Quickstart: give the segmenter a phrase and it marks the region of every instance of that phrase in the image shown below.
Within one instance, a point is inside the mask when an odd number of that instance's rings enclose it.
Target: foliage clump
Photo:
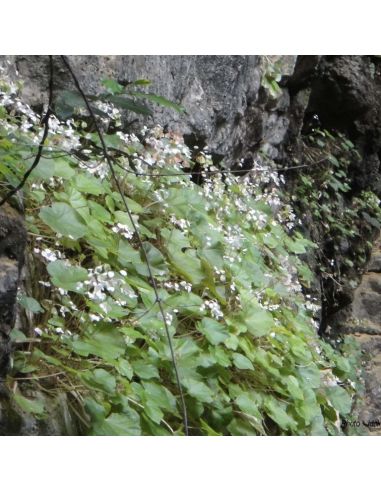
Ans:
[[[317,307],[302,293],[313,277],[302,257],[313,245],[294,229],[295,217],[290,206],[282,202],[279,190],[281,177],[260,158],[246,177],[219,171],[204,148],[191,160],[191,152],[179,135],[164,132],[162,128],[142,129],[139,135],[123,132],[117,108],[102,102],[103,126],[112,120],[113,131],[104,137],[115,164],[116,175],[137,226],[156,281],[170,332],[188,414],[191,435],[341,434],[340,417],[350,413],[357,382],[355,372],[348,360],[317,337],[314,316]],[[184,434],[179,397],[168,342],[150,277],[132,225],[100,149],[99,138],[82,119],[61,121],[52,115],[43,157],[24,188],[23,200],[29,235],[29,252],[33,271],[32,284],[20,301],[26,312],[33,315],[33,337],[14,331],[19,347],[9,385],[27,373],[43,390],[52,391],[49,374],[54,378],[54,391],[69,393],[84,432],[97,435]],[[2,187],[17,185],[35,155],[41,133],[38,116],[18,98],[16,86],[3,82],[0,94],[0,170]],[[15,396],[25,410],[46,418],[39,402],[24,397],[17,388]],[[204,166],[201,186],[193,182],[191,173],[196,161]]]
[[[380,200],[372,190],[358,190],[351,178],[354,173],[350,171],[361,165],[361,156],[349,139],[340,132],[329,131],[325,129],[315,129],[304,137],[302,144],[302,162],[295,159],[296,169],[293,188],[293,206],[308,228],[312,239],[317,246],[318,268],[323,283],[324,303],[332,314],[351,300],[351,290],[356,287],[369,259],[375,236],[379,233],[381,226],[381,217]]]

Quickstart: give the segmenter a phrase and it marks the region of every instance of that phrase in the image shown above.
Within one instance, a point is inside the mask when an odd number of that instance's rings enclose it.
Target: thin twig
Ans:
[[[48,378],[56,376],[65,374],[65,372],[61,371],[62,372],[58,372],[50,374],[38,376],[22,377],[20,377],[12,378],[16,381],[27,380],[36,380]]]
[[[93,111],[86,95],[83,91],[75,74],[72,69],[70,64],[66,57],[62,54],[61,58],[72,76],[75,86],[83,99],[90,115],[93,120],[95,128],[101,142],[103,154],[108,165],[113,179],[123,202],[124,207],[129,217],[135,233],[146,264],[151,282],[154,290],[156,302],[158,303],[160,311],[163,321],[167,337],[177,384],[179,391],[182,409],[184,429],[185,435],[189,435],[188,428],[188,424],[187,411],[176,362],[174,350],[168,326],[155,279],[153,275],[149,259],[139,232],[116,175],[114,167],[113,160],[110,156],[101,131]]]
[[[328,158],[324,158],[318,161],[308,164],[300,165],[283,168],[278,168],[277,171],[281,171],[282,172],[290,170],[298,169],[302,168],[311,167],[322,163],[326,161],[327,159]]]
[[[49,65],[50,69],[49,84],[49,97],[47,110],[41,121],[44,126],[44,130],[43,135],[39,144],[37,153],[35,158],[31,166],[25,173],[19,184],[7,193],[4,198],[0,200],[0,207],[6,202],[14,195],[23,188],[28,178],[32,172],[37,166],[41,158],[45,142],[48,135],[49,129],[49,119],[52,112],[51,105],[52,107],[53,89],[53,60],[51,55],[49,55]]]

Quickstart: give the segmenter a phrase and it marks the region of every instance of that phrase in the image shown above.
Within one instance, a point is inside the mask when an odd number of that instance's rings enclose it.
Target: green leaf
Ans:
[[[155,405],[154,403],[150,402],[148,402],[145,407],[144,410],[147,416],[154,422],[158,424],[160,423],[164,415],[160,408]]]
[[[88,279],[88,274],[87,270],[81,267],[76,266],[72,266],[63,260],[57,260],[48,264],[47,269],[51,277],[53,284],[66,290],[77,291],[77,286],[78,282],[82,282]]]
[[[209,349],[210,354],[214,357],[215,360],[220,366],[225,367],[230,367],[231,365],[229,354],[223,347],[217,346],[214,347],[210,346]]]
[[[123,413],[113,413],[103,421],[100,423],[96,423],[93,428],[93,434],[100,436],[136,436],[141,435],[140,418],[138,413],[130,408],[128,412],[127,410]]]
[[[309,287],[314,278],[314,274],[313,273],[307,265],[303,264],[297,266],[297,269],[299,277],[301,281],[307,287]]]
[[[214,392],[204,383],[191,378],[183,378],[182,383],[187,390],[188,393],[197,400],[204,403],[211,403],[215,397]]]
[[[245,356],[239,353],[234,353],[232,356],[235,367],[241,370],[254,370],[254,368],[252,362]]]
[[[255,401],[250,395],[246,393],[243,393],[237,397],[235,401],[235,402],[240,409],[241,410],[245,413],[252,416],[258,420],[259,422],[262,420],[262,416]]]
[[[20,305],[25,309],[34,313],[44,312],[45,311],[37,300],[31,297],[24,296],[23,295],[19,301]]]
[[[275,366],[275,364],[280,365],[276,359],[275,354],[271,354],[271,352],[267,351],[260,347],[258,347],[255,351],[253,355],[254,360],[255,364],[260,366],[264,368],[269,374],[271,374],[277,378],[281,377],[279,371]]]
[[[258,434],[258,432],[251,421],[248,421],[240,419],[235,418],[234,417],[227,427],[228,430],[231,436],[254,436]]]
[[[150,85],[151,83],[151,81],[147,79],[139,79],[130,83],[130,85],[141,85],[145,86],[146,85]]]
[[[70,165],[65,158],[59,158],[55,157],[53,160],[54,166],[54,176],[61,177],[64,179],[69,179],[73,176],[75,175],[75,171]]]
[[[305,343],[300,337],[293,335],[288,338],[290,348],[292,353],[301,361],[308,363],[310,362],[312,357],[310,351],[308,347]]]
[[[268,414],[282,429],[287,430],[291,430],[296,428],[296,424],[294,420],[286,413],[285,408],[285,404],[269,396],[265,401],[265,408]]]
[[[72,208],[77,211],[81,209],[87,211],[87,205],[88,203],[86,199],[83,194],[73,187],[71,186],[66,188],[67,192],[61,194],[56,192],[56,198],[60,200],[69,202]]]
[[[345,390],[345,389],[339,386],[332,386],[326,388],[325,392],[332,405],[340,414],[344,415],[348,414],[351,410],[352,404],[352,400],[349,394]]]
[[[218,322],[213,319],[205,317],[198,325],[198,330],[203,333],[209,342],[213,345],[217,345],[223,342],[230,336],[229,332],[227,328],[224,324]]]
[[[90,200],[88,200],[88,204],[90,208],[92,216],[101,221],[101,222],[105,222],[107,223],[111,222],[111,215],[108,211],[108,210],[98,203],[94,201]]]
[[[310,364],[306,366],[301,366],[297,367],[297,371],[304,382],[304,384],[312,388],[319,388],[321,383],[321,379],[320,372],[318,368],[315,364]]]
[[[185,108],[182,106],[167,99],[162,96],[149,93],[148,94],[136,92],[133,92],[130,94],[136,97],[145,99],[158,104],[164,107],[167,107],[173,109],[178,112],[180,113],[185,112]]]
[[[179,313],[187,315],[194,315],[197,317],[201,317],[201,313],[200,308],[203,304],[203,300],[197,295],[190,292],[180,292],[182,293],[172,295],[165,300],[164,305],[178,309]]]
[[[31,172],[31,177],[36,178],[42,179],[46,181],[53,177],[61,177],[65,179],[69,179],[75,174],[74,170],[64,158],[55,157],[53,153],[50,158],[45,157],[41,157],[37,167]],[[32,158],[27,160],[28,163],[32,164],[33,160]]]
[[[33,353],[35,357],[37,357],[43,360],[44,360],[50,364],[59,367],[64,367],[64,365],[62,362],[62,361],[55,357],[51,356],[48,355],[37,349],[35,349]]]
[[[109,90],[111,94],[119,94],[123,92],[124,91],[124,87],[116,81],[111,79],[103,79],[101,82],[104,87]]]
[[[162,229],[161,234],[165,242],[165,246],[167,250],[168,259],[178,273],[193,284],[198,285],[204,278],[204,274],[201,267],[201,262],[196,256],[196,250],[189,249],[190,245],[189,241],[182,232],[176,229],[172,230]]]
[[[147,115],[151,115],[152,111],[146,106],[142,104],[137,103],[132,99],[122,96],[116,95],[108,95],[103,98],[112,103],[116,106],[120,108],[128,110],[134,112],[138,114]]]
[[[168,268],[166,264],[165,259],[161,252],[154,246],[148,242],[144,242],[143,245],[150,267],[151,273],[162,276],[168,273]],[[149,271],[145,261],[140,265],[135,265],[136,271],[142,275],[149,276]],[[141,258],[144,258],[143,253]]]
[[[127,360],[123,359],[119,359],[116,363],[115,366],[118,372],[123,376],[127,377],[127,379],[131,380],[133,376],[133,370],[131,365]]]
[[[13,397],[18,406],[25,412],[34,414],[38,416],[42,416],[44,414],[45,410],[44,411],[44,406],[41,400],[33,399],[35,400],[28,399],[18,393],[14,393]]]
[[[87,107],[84,99],[80,93],[75,91],[67,90],[63,90],[65,91],[60,91],[56,100],[55,108],[58,115],[61,119],[66,119],[72,116],[76,109],[87,109]],[[97,115],[104,117],[109,117],[106,113],[100,110],[94,105],[90,104],[92,111]],[[86,95],[89,100],[97,100],[99,99],[95,96]]]
[[[137,202],[128,197],[125,197],[127,203],[130,210],[133,214],[139,214],[143,212],[144,210],[144,208]],[[130,221],[126,223],[130,225]],[[116,217],[118,212],[116,212],[115,211]]]
[[[303,391],[300,388],[298,380],[295,377],[291,375],[285,378],[285,382],[288,390],[293,398],[298,399],[303,399],[304,397]]]
[[[372,217],[367,213],[366,212],[362,212],[362,215],[366,221],[367,222],[371,225],[377,229],[379,229],[381,228],[381,224],[380,223],[376,218]]]
[[[137,360],[135,361],[131,361],[131,363],[134,373],[143,379],[147,379],[158,378],[159,380],[159,376],[158,369],[154,365],[150,364],[145,360]]]
[[[51,159],[47,159],[43,157],[41,157],[37,167],[33,169],[30,176],[33,178],[39,178],[44,180],[48,180],[54,176],[54,161]],[[27,160],[28,164],[32,164],[34,158],[32,158]]]
[[[118,260],[122,266],[127,266],[131,263],[136,264],[141,262],[140,255],[139,251],[134,249],[128,242],[128,241],[121,238],[119,242],[118,255]]]
[[[55,202],[49,207],[43,207],[40,212],[39,215],[43,222],[56,232],[76,240],[82,237],[86,234],[87,230],[86,226],[82,222],[79,216],[71,206],[65,203],[59,202]]]
[[[126,225],[130,228],[131,231],[133,231],[133,226],[128,213],[123,211],[122,211],[117,210],[114,214],[116,222]],[[138,223],[138,218],[136,215],[132,215],[133,219],[136,225],[137,221]]]
[[[304,419],[305,425],[309,425],[310,423],[315,422],[314,426],[316,432],[319,420],[322,416],[320,406],[317,401],[316,396],[314,392],[311,388],[307,388],[304,392],[303,399],[298,400],[295,405],[295,409],[298,415]]]
[[[144,388],[144,392],[143,394],[147,402],[151,401],[155,403],[155,405],[164,410],[170,412],[176,412],[176,399],[168,389],[161,385],[155,383],[143,381],[142,384]]]
[[[107,393],[114,394],[116,389],[116,382],[115,377],[110,374],[110,373],[103,369],[94,369],[96,370],[86,372],[82,374],[82,378],[87,385],[95,389],[103,391]]]
[[[186,252],[176,251],[172,250],[169,254],[169,259],[171,263],[178,273],[193,284],[196,285],[200,284],[204,278],[204,274],[201,267],[201,263],[199,259],[197,259],[195,251],[189,250],[184,251]]]
[[[21,331],[15,328],[13,328],[9,336],[12,342],[27,342],[28,340],[27,336]]]
[[[83,340],[75,340],[71,342],[68,342],[73,350],[78,354],[86,357],[90,354],[92,354],[100,357],[107,361],[114,361],[124,354],[125,350],[125,346],[123,336],[119,333],[117,329],[111,326],[106,326],[95,329],[91,335]]]
[[[215,431],[205,420],[201,419],[200,418],[201,428],[204,432],[205,432],[207,436],[222,436],[222,434]]]
[[[100,180],[94,176],[82,174],[78,174],[75,179],[75,187],[80,191],[85,193],[92,194],[98,196],[105,193],[105,189]]]
[[[103,421],[106,416],[106,411],[103,405],[102,405],[92,398],[88,397],[84,399],[85,408],[86,412],[91,416],[92,421]]]
[[[253,304],[244,312],[244,320],[246,324],[247,328],[250,333],[256,337],[259,337],[267,335],[270,333],[274,326],[274,320],[270,312],[267,311],[258,305]]]
[[[85,104],[81,95],[77,92],[68,90],[63,90],[65,91],[60,91],[55,102],[56,106],[56,110],[59,117],[63,119],[66,119],[71,116],[74,112],[75,108],[85,108]]]

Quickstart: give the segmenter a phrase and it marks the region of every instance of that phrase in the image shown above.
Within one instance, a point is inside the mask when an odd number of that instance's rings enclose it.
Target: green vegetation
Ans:
[[[314,245],[294,230],[295,215],[280,196],[278,174],[259,158],[252,172],[243,178],[218,172],[206,151],[200,150],[197,158],[212,174],[204,173],[202,186],[194,183],[189,173],[194,166],[190,151],[178,135],[163,132],[162,128],[142,129],[139,136],[121,131],[120,114],[110,99],[99,103],[106,144],[115,162],[117,178],[137,225],[157,285],[172,339],[188,414],[191,435],[252,435],[275,434],[312,435],[341,434],[340,418],[350,414],[358,384],[355,362],[317,337],[314,316],[317,307],[303,294],[303,287],[308,287],[313,276],[302,257]],[[23,198],[28,229],[32,284],[19,303],[33,318],[33,337],[17,331],[12,336],[19,342],[9,383],[18,406],[42,419],[47,417],[42,400],[28,398],[14,385],[21,373],[43,392],[67,392],[85,433],[99,435],[180,435],[184,433],[179,396],[166,334],[150,277],[132,225],[100,149],[99,137],[83,118],[61,121],[51,116],[49,134],[40,164],[25,185]],[[10,83],[1,85],[0,164],[1,186],[17,185],[32,161],[42,132],[37,115],[17,98],[17,89]],[[115,86],[107,82],[108,88],[115,93]]]
[[[280,59],[275,61],[270,57],[263,57],[263,73],[261,81],[261,84],[265,89],[271,98],[276,99],[281,95],[282,91],[278,83],[279,83],[282,77],[282,62]]]
[[[335,306],[339,305],[340,294],[346,284],[351,283],[356,287],[356,279],[365,266],[372,247],[372,240],[381,226],[381,211],[378,197],[371,191],[355,192],[350,181],[350,168],[361,165],[361,158],[353,143],[340,133],[332,133],[327,130],[317,130],[306,136],[303,145],[303,164],[296,160],[294,164],[302,166],[296,172],[293,201],[294,207],[309,225],[313,239],[318,245],[319,268],[323,279],[330,284],[330,302]]]

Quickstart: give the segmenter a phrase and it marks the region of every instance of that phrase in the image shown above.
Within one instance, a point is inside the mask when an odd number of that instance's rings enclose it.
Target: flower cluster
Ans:
[[[121,223],[118,223],[112,227],[112,231],[117,234],[119,234],[126,238],[127,239],[132,239],[132,238],[134,234],[132,230],[126,225]]]
[[[178,281],[180,282],[167,281],[163,283],[163,286],[170,291],[181,292],[179,291],[191,292],[192,288],[192,284],[184,280]]]
[[[105,312],[107,312],[106,304],[102,305],[101,303],[107,299],[109,295],[119,294],[117,299],[115,300],[116,304],[123,306],[127,304],[127,300],[119,297],[120,295],[125,296],[129,299],[136,299],[137,296],[133,290],[126,284],[125,280],[126,272],[122,270],[118,272],[111,271],[109,265],[100,265],[96,267],[88,269],[88,279],[77,284],[79,290],[84,286],[86,287],[85,294],[91,301],[99,302]]]
[[[221,319],[225,316],[224,315],[219,304],[216,300],[205,300],[200,309],[201,312],[209,312],[212,317],[216,319]]]

